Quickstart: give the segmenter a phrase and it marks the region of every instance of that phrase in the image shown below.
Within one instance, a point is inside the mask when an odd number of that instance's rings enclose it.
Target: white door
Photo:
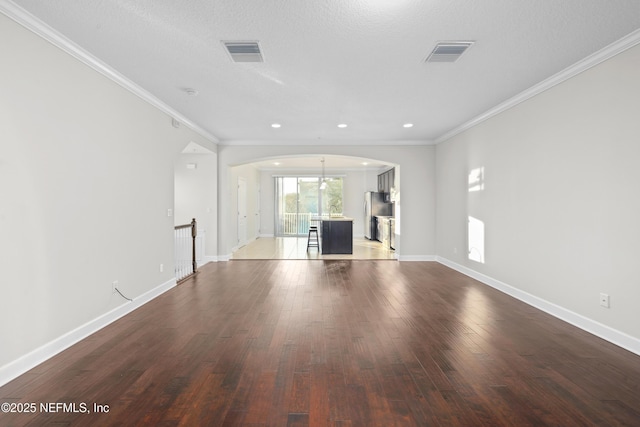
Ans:
[[[237,204],[238,210],[238,216],[237,220],[238,228],[238,247],[245,246],[247,239],[247,214],[246,183],[244,178],[238,178]]]

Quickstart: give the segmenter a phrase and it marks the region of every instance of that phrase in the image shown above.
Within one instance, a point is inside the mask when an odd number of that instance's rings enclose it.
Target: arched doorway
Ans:
[[[246,184],[246,192],[243,196],[249,205],[247,215],[250,220],[254,214],[261,224],[248,231],[247,246],[241,250],[240,244],[234,244],[229,259],[250,258],[293,258],[298,259],[317,258],[317,252],[308,255],[306,250],[308,226],[310,218],[331,213],[353,218],[354,252],[352,259],[396,259],[394,251],[389,248],[384,252],[380,242],[365,239],[364,204],[364,192],[378,190],[378,175],[390,169],[399,169],[397,164],[353,156],[321,155],[313,155],[263,158],[229,168],[229,182],[234,186],[242,178]],[[320,183],[331,178],[337,180],[333,190],[339,189],[340,197],[332,196],[319,190]],[[268,255],[263,252],[251,254],[251,250],[257,246],[266,244],[268,238],[272,240]],[[233,223],[226,225],[227,229],[237,228],[241,221],[235,212],[228,217]],[[240,206],[237,191],[232,191],[231,207]],[[321,159],[325,158],[325,167],[323,172]],[[285,191],[286,181],[291,191]]]

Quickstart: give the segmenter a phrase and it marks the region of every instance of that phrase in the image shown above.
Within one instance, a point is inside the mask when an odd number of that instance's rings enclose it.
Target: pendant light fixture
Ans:
[[[320,186],[320,190],[322,190],[326,189],[327,185],[325,174],[325,161],[324,156],[321,160],[322,166],[322,181]]]

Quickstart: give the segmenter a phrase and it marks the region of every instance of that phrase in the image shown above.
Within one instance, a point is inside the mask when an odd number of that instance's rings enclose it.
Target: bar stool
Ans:
[[[317,226],[311,226],[309,227],[308,238],[307,251],[308,251],[310,247],[318,247],[319,249],[319,243],[318,230]]]

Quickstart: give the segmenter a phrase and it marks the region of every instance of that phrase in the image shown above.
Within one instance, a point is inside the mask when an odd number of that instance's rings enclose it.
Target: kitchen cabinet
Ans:
[[[395,245],[396,247],[395,240],[395,218],[391,218],[389,219],[390,229],[390,248],[391,250],[395,250]]]
[[[395,167],[383,173],[378,175],[378,192],[384,193],[384,202],[391,202],[391,188],[395,188]]]
[[[395,218],[388,216],[376,216],[377,230],[377,240],[381,242],[383,247],[386,249],[395,250]]]

